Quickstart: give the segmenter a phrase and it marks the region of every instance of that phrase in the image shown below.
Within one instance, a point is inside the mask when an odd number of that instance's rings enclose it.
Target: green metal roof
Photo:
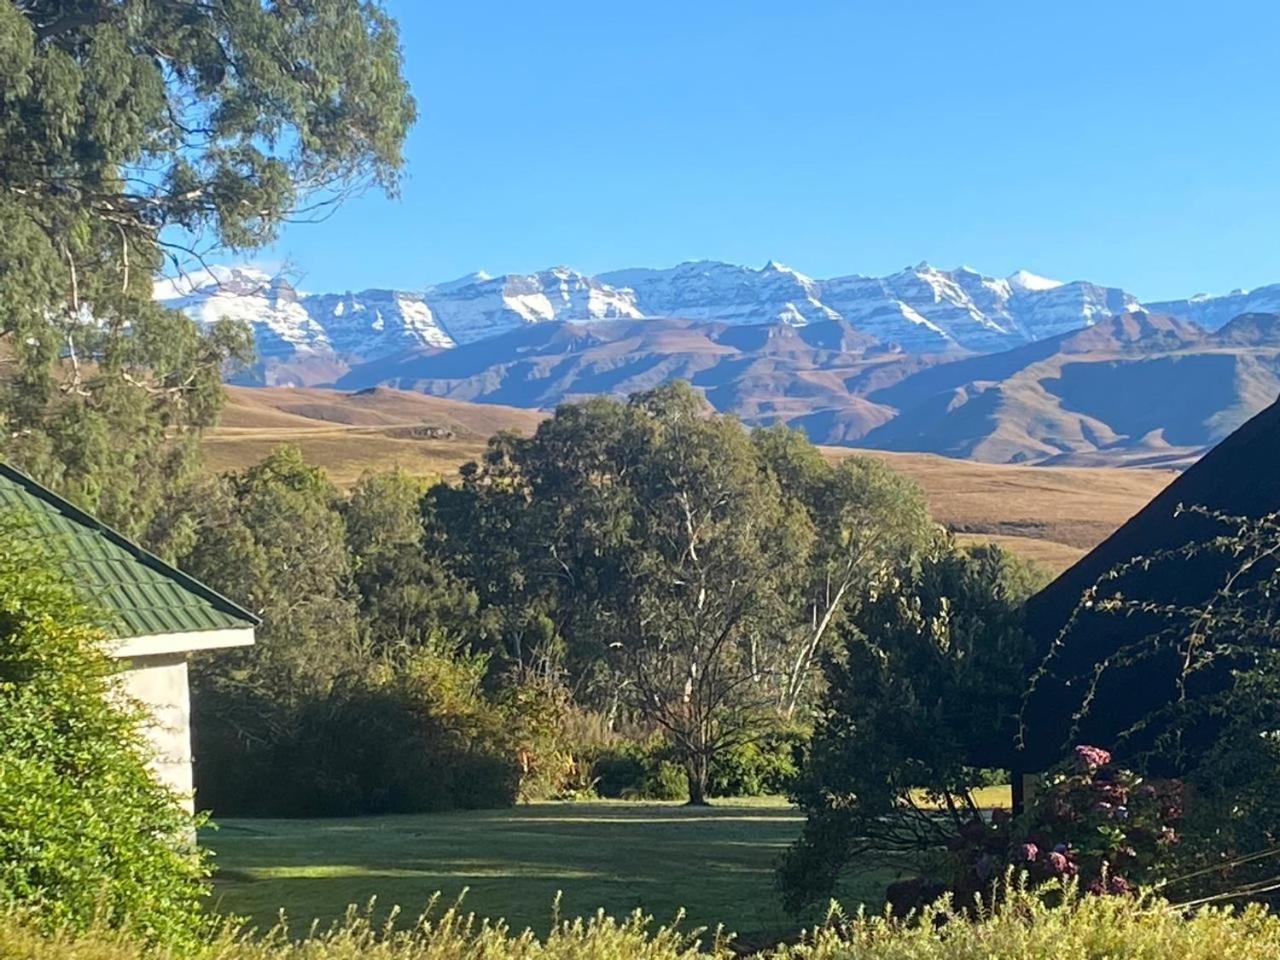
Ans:
[[[104,608],[117,622],[109,626],[117,639],[252,627],[260,622],[258,618],[215,591],[163,561],[10,466],[0,463],[0,511],[19,513],[29,518],[37,534],[53,541],[71,580],[85,591],[87,599]]]

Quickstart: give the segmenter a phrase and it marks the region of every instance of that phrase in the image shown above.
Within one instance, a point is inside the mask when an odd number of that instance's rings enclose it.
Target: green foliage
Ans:
[[[461,652],[457,638],[473,636],[474,595],[424,549],[423,485],[400,472],[365,476],[346,499],[294,448],[282,448],[258,465],[210,484],[190,504],[197,528],[184,567],[264,617],[255,646],[202,658],[195,671],[194,723],[200,800],[220,813],[315,815],[447,809],[510,804],[518,791],[527,798],[559,795],[575,778],[575,748],[562,730],[577,710],[568,694],[549,679],[525,676],[512,683],[490,667],[491,656]]]
[[[470,629],[477,607],[476,595],[426,552],[422,500],[431,484],[399,470],[362,476],[341,506],[359,601],[362,631],[377,646],[406,642],[420,642],[442,630],[460,634]]]
[[[464,467],[460,489],[436,488],[428,498],[429,547],[479,597],[481,630],[516,676],[534,674],[568,684],[579,702],[619,722],[661,731],[689,780],[692,803],[706,800],[716,758],[751,743],[813,701],[819,656],[880,565],[909,553],[932,532],[919,492],[881,465],[854,459],[834,468],[797,432],[777,429],[751,435],[734,419],[715,415],[689,385],[678,383],[620,401],[603,398],[563,406],[530,437],[496,436],[482,462]]]
[[[57,570],[57,562],[24,533],[19,519],[0,517],[0,907],[25,909],[43,929],[66,925],[82,930],[95,923],[126,930],[147,941],[190,944],[202,933],[205,861],[192,842],[195,826],[176,798],[152,777],[145,763],[149,752],[141,728],[146,713],[120,693],[112,678],[113,666],[104,653],[105,634]]]
[[[1152,960],[1176,957],[1180,960],[1268,960],[1280,953],[1280,920],[1256,905],[1240,911],[1206,909],[1187,916],[1160,901],[1125,898],[1079,898],[1069,891],[1062,905],[1050,907],[1026,892],[1014,890],[1004,902],[975,920],[944,902],[907,921],[884,916],[833,917],[833,922],[799,944],[759,951],[760,960],[1053,960],[1104,957],[1114,960]],[[639,912],[620,922],[602,914],[559,922],[546,938],[515,932],[503,924],[480,921],[457,908],[426,915],[409,929],[388,933],[353,908],[345,922],[306,939],[295,939],[282,930],[256,941],[226,934],[191,956],[193,960],[469,960],[727,960],[738,955],[730,938],[656,927]],[[0,952],[33,960],[134,960],[140,948],[138,942],[103,931],[46,938],[16,917],[0,920]],[[155,960],[177,960],[174,953],[158,952]]]
[[[284,446],[253,467],[206,484],[197,491],[189,508],[197,520],[197,533],[190,551],[180,559],[183,569],[260,616],[263,622],[252,647],[222,652],[208,661],[217,665],[219,674],[239,684],[257,684],[272,697],[285,700],[305,694],[322,693],[357,667],[357,602],[343,518],[335,508],[339,495],[322,470],[306,464],[298,448]],[[199,680],[210,678],[211,671],[197,670]]]
[[[486,698],[480,686],[486,670],[485,658],[455,651],[437,640],[423,644],[397,647],[382,653],[363,670],[323,690],[308,693],[288,704],[243,687],[224,690],[214,702],[227,718],[255,717],[261,738],[248,744],[236,739],[229,723],[214,725],[198,740],[205,772],[198,781],[200,800],[220,815],[293,816],[346,816],[507,806],[516,800],[520,775],[505,713]]]
[[[190,549],[180,560],[182,568],[263,618],[254,645],[200,656],[192,664],[195,770],[198,801],[217,810],[235,810],[252,801],[264,771],[269,769],[283,743],[296,743],[304,710],[326,701],[337,685],[351,685],[367,667],[358,645],[357,606],[344,524],[334,507],[339,494],[320,470],[306,465],[297,449],[285,447],[241,473],[210,480],[194,490],[186,509],[196,524]],[[306,793],[307,784],[276,784],[278,788]],[[278,798],[272,798],[271,809],[282,809]]]
[[[818,718],[809,760],[793,794],[807,816],[804,834],[783,860],[780,877],[787,902],[795,908],[830,895],[846,865],[859,858],[879,858],[919,865],[920,855],[943,849],[967,823],[979,817],[971,792],[982,780],[970,757],[992,755],[984,746],[1011,743],[1032,646],[1021,628],[1021,604],[1042,580],[1024,564],[994,545],[960,550],[946,538],[939,538],[927,552],[889,569],[841,630],[841,648],[827,662],[827,694]],[[922,803],[935,800],[947,813],[941,817]]]
[[[926,548],[936,533],[920,489],[880,461],[865,457],[847,457],[833,468],[801,432],[779,425],[755,432],[753,438],[764,472],[776,481],[779,491],[801,505],[815,532],[802,578],[796,582],[791,600],[795,615],[788,620],[794,657],[783,669],[782,709],[789,720],[801,706],[813,706],[815,668],[821,657],[834,647],[836,630],[859,605],[883,570]]]
[[[1189,915],[1159,900],[1124,897],[1080,897],[1072,887],[1066,887],[1060,906],[1048,906],[1035,894],[1015,888],[995,908],[974,918],[966,913],[969,904],[941,902],[910,919],[860,918],[819,933],[812,943],[780,953],[789,960],[1017,960],[1059,960],[1063,958],[1108,958],[1112,960],[1152,960],[1177,957],[1181,960],[1211,960],[1225,956],[1259,960],[1280,949],[1280,920],[1256,905],[1242,911],[1204,910]]]
[[[404,137],[416,114],[403,79],[396,26],[377,4],[342,0],[311,0],[306,4],[193,4],[164,1],[115,3],[91,0],[70,6],[51,0],[25,0],[0,14],[4,104],[0,117],[0,163],[8,203],[53,242],[73,237],[118,273],[128,270],[126,255],[132,246],[135,270],[150,267],[159,231],[166,228],[196,236],[211,230],[220,244],[241,249],[269,243],[284,218],[306,203],[324,202],[369,180],[394,190]]]
[[[164,554],[180,551],[162,508],[172,489],[190,479],[197,453],[194,435],[215,421],[222,401],[221,374],[225,362],[249,358],[248,332],[224,323],[202,334],[190,319],[152,303],[152,279],[167,257],[187,268],[213,248],[249,249],[270,242],[285,219],[307,218],[371,182],[394,192],[404,136],[416,112],[402,77],[396,25],[375,2],[310,0],[306,3],[192,3],[179,0],[23,0],[0,6],[0,300],[0,349],[9,365],[0,392],[0,453],[130,535],[144,537]]]
[[[661,741],[625,741],[599,753],[594,759],[591,767],[598,796],[612,799],[674,801],[687,799],[689,792],[687,774],[681,766],[672,761],[670,748]]]
[[[791,788],[799,772],[801,760],[809,739],[808,732],[798,728],[781,726],[763,734],[759,738],[736,746],[718,756],[712,764],[710,786],[712,795],[723,797],[749,797],[786,794]]]

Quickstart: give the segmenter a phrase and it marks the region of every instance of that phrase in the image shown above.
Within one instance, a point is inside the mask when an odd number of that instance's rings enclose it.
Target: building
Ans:
[[[193,785],[187,656],[193,651],[251,645],[259,618],[150,553],[13,468],[0,463],[0,511],[23,515],[65,561],[67,575],[109,619],[110,653],[122,662],[121,678],[127,692],[150,708],[154,721],[147,730],[155,749],[153,766],[159,778],[192,804]]]
[[[1130,520],[1028,602],[1026,623],[1042,657],[1057,644],[1047,675],[1038,681],[1023,710],[1021,747],[1013,752],[1015,774],[1042,771],[1065,757],[1074,742],[1116,748],[1119,760],[1148,744],[1159,728],[1118,745],[1119,734],[1175,697],[1182,663],[1175,649],[1133,665],[1110,668],[1103,674],[1093,706],[1072,731],[1082,695],[1080,680],[1108,658],[1152,635],[1157,623],[1141,616],[1121,616],[1083,611],[1072,621],[1085,591],[1110,572],[1134,558],[1204,542],[1228,529],[1219,521],[1199,513],[1179,513],[1179,507],[1202,507],[1216,514],[1257,518],[1280,511],[1280,405],[1279,401],[1250,419],[1179,477]],[[1108,592],[1165,603],[1198,604],[1209,598],[1227,576],[1229,560],[1220,553],[1208,553],[1135,570],[1106,585]],[[1204,674],[1201,683],[1213,684],[1213,674]]]

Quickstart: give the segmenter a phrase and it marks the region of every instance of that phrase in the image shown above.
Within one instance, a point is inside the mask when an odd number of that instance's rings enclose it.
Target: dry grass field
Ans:
[[[352,394],[319,389],[232,388],[221,426],[206,439],[207,464],[216,471],[238,469],[257,461],[283,443],[297,444],[310,461],[324,467],[339,485],[351,485],[366,471],[399,467],[418,475],[456,476],[459,466],[481,454],[488,437],[501,429],[530,433],[544,415],[538,411],[455,401],[381,388]],[[1054,570],[1062,570],[1141,508],[1176,475],[1171,471],[1096,467],[1033,467],[993,465],[923,454],[878,453],[831,447],[825,450],[833,460],[861,452],[881,458],[920,483],[938,520],[967,539],[995,541]]]
[[[365,472],[399,467],[417,475],[456,476],[459,466],[483,453],[488,437],[504,429],[530,433],[544,416],[540,412],[493,405],[470,404],[412,393],[382,389],[351,393],[314,389],[228,387],[229,397],[220,426],[205,439],[205,459],[216,472],[238,469],[258,461],[283,443],[301,447],[308,460],[325,468],[336,483],[349,487]]]

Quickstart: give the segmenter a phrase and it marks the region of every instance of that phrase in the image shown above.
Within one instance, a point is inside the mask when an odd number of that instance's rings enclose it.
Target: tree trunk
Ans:
[[[686,768],[689,784],[689,795],[688,806],[708,806],[709,802],[707,794],[709,783],[709,760],[705,756],[699,755],[689,756],[686,762]]]

